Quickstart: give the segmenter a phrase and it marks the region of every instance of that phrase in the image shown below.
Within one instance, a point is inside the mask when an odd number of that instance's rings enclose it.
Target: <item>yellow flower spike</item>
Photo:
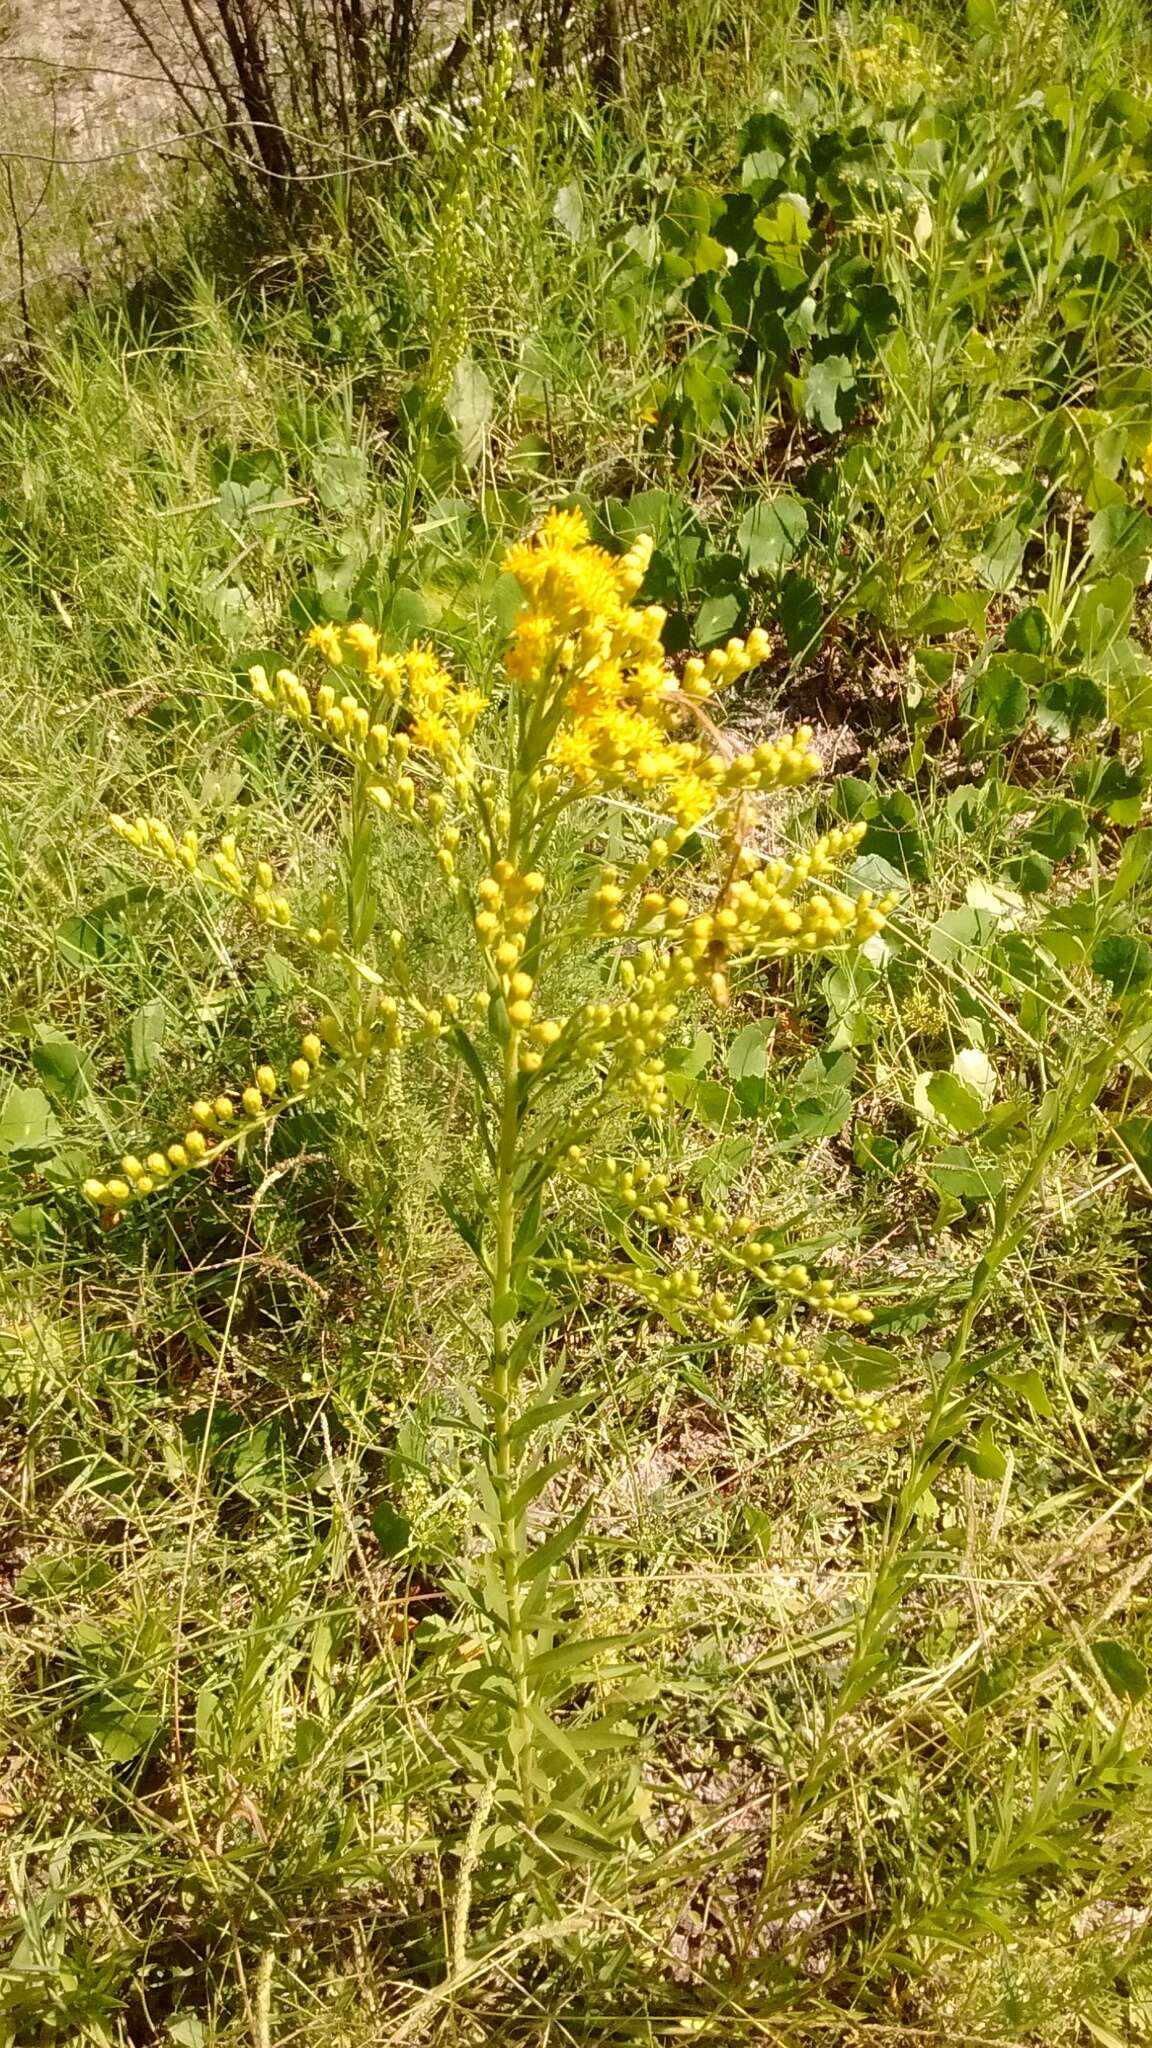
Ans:
[[[302,1054],[313,1068],[320,1063],[323,1057],[323,1044],[317,1033],[307,1033],[302,1041]]]
[[[195,1122],[208,1129],[214,1128],[216,1119],[215,1111],[212,1104],[202,1098],[192,1104],[191,1115]]]
[[[302,1058],[293,1061],[290,1066],[289,1071],[294,1087],[299,1091],[305,1090],[309,1087],[312,1077],[312,1069],[307,1060]]]
[[[266,671],[262,665],[256,664],[248,670],[248,680],[254,696],[261,705],[267,708],[274,706],[277,694],[269,683]]]
[[[106,1184],[95,1178],[87,1178],[82,1185],[82,1192],[87,1199],[100,1206],[104,1206],[108,1198],[108,1190]]]
[[[264,1098],[259,1089],[250,1085],[244,1089],[241,1096],[242,1105],[248,1117],[253,1118],[261,1116],[264,1112],[265,1106]]]
[[[278,1084],[278,1078],[274,1069],[269,1064],[262,1064],[256,1071],[255,1078],[257,1086],[263,1095],[271,1097],[276,1092]]]
[[[517,971],[511,977],[509,987],[513,998],[529,998],[534,990],[534,982],[532,977],[523,971]]]
[[[216,1098],[212,1106],[213,1114],[218,1123],[226,1124],[234,1118],[235,1108],[230,1098],[222,1094]]]
[[[207,1150],[207,1142],[202,1131],[196,1130],[186,1132],[183,1141],[184,1149],[190,1160],[194,1164],[203,1159]]]
[[[143,1163],[133,1155],[124,1155],[120,1162],[121,1170],[125,1177],[132,1181],[136,1181],[144,1171]]]
[[[543,1064],[543,1053],[526,1048],[521,1048],[518,1057],[518,1063],[521,1070],[529,1074],[537,1072]]]
[[[174,1169],[180,1170],[186,1168],[189,1163],[189,1157],[185,1148],[180,1142],[174,1142],[167,1147],[167,1157],[170,1164]]]
[[[147,1170],[155,1182],[168,1177],[170,1170],[168,1161],[162,1152],[156,1151],[148,1155],[146,1162]]]
[[[518,1000],[508,1004],[508,1016],[511,1023],[518,1028],[526,1028],[531,1025],[533,1018],[532,1004],[528,1001]]]

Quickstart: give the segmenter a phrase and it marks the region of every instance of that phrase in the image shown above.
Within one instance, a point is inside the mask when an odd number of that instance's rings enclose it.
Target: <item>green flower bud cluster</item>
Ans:
[[[832,1281],[814,1278],[804,1263],[785,1263],[786,1255],[747,1212],[731,1214],[710,1205],[694,1205],[685,1193],[670,1193],[670,1176],[654,1170],[643,1158],[623,1167],[612,1156],[590,1161],[581,1145],[570,1146],[563,1162],[568,1174],[618,1202],[643,1221],[671,1230],[700,1244],[731,1271],[746,1273],[774,1292],[786,1294],[807,1307],[858,1325],[868,1325],[873,1317],[858,1293],[838,1291]]]
[[[733,1213],[694,1203],[686,1193],[673,1191],[671,1177],[641,1158],[624,1165],[611,1156],[591,1159],[582,1145],[571,1144],[561,1160],[562,1171],[582,1185],[599,1192],[641,1222],[672,1233],[704,1249],[706,1262],[685,1258],[663,1271],[618,1261],[589,1268],[605,1280],[625,1285],[679,1330],[703,1324],[718,1340],[768,1348],[784,1363],[857,1415],[871,1434],[884,1434],[896,1425],[885,1405],[857,1392],[841,1367],[804,1347],[781,1323],[784,1302],[857,1325],[867,1325],[873,1317],[857,1293],[838,1290],[831,1280],[814,1278],[806,1264],[786,1263],[787,1255],[748,1212]],[[718,1283],[716,1267],[740,1278],[740,1295],[750,1285],[755,1295],[771,1291],[781,1305],[771,1319],[759,1311],[748,1318],[742,1303]],[[575,1259],[561,1260],[563,1269],[576,1273]]]
[[[289,901],[279,886],[272,866],[262,859],[249,868],[232,832],[224,834],[212,851],[202,852],[197,833],[187,829],[178,840],[163,820],[140,817],[130,821],[115,813],[108,818],[112,830],[129,845],[201,880],[219,887],[251,909],[262,923],[284,930],[298,931]]]
[[[148,1196],[186,1171],[208,1166],[243,1137],[268,1124],[280,1111],[306,1098],[313,1089],[324,1054],[324,1043],[318,1033],[306,1033],[298,1056],[292,1060],[284,1078],[269,1064],[260,1064],[237,1100],[227,1093],[193,1102],[183,1138],[143,1155],[124,1154],[118,1171],[104,1180],[93,1178],[84,1181],[82,1192],[100,1211],[117,1213],[135,1198]]]
[[[754,1316],[735,1337],[735,1341],[758,1347],[767,1343],[784,1366],[809,1384],[818,1393],[834,1400],[856,1417],[867,1435],[879,1438],[892,1433],[899,1427],[898,1418],[887,1403],[861,1393],[840,1366],[826,1356],[810,1351],[790,1332],[776,1332],[759,1316]]]
[[[375,969],[349,952],[343,942],[332,897],[323,898],[318,923],[300,924],[268,861],[261,859],[249,864],[233,833],[224,833],[213,850],[202,851],[197,833],[189,829],[179,838],[159,819],[142,817],[132,820],[114,814],[108,819],[112,830],[127,843],[210,886],[221,889],[254,913],[261,923],[326,955],[338,957],[366,982],[377,986],[381,979]]]

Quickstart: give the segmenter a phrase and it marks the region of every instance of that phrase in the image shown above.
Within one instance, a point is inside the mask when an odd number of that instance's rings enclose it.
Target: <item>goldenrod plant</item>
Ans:
[[[563,1641],[564,1601],[547,1590],[588,1511],[538,1537],[528,1515],[556,1468],[539,1447],[558,1417],[557,1388],[531,1371],[542,1329],[574,1297],[621,1286],[695,1344],[752,1347],[856,1412],[866,1432],[883,1434],[894,1421],[884,1404],[859,1394],[822,1347],[827,1325],[872,1320],[862,1297],[788,1252],[786,1222],[713,1207],[634,1151],[624,1160],[608,1151],[613,1134],[674,1116],[665,1056],[687,1013],[701,998],[719,1006],[767,960],[856,948],[881,929],[891,902],[832,885],[863,836],[859,824],[833,829],[790,856],[762,851],[763,801],[806,784],[820,771],[809,728],[741,752],[725,743],[715,700],[769,651],[761,628],[674,671],[663,649],[664,610],[635,604],[652,552],[645,538],[616,558],[591,543],[582,514],[556,510],[505,558],[523,597],[497,682],[489,689],[455,678],[428,646],[387,653],[368,624],[322,625],[308,635],[311,677],[251,670],[254,701],[330,749],[349,776],[348,908],[343,925],[331,899],[322,924],[302,923],[269,865],[248,859],[229,835],[210,854],[157,819],[111,820],[117,834],[144,854],[246,903],[262,923],[346,964],[348,996],[307,1032],[285,1075],[262,1063],[241,1091],[194,1103],[184,1134],[85,1187],[91,1202],[111,1216],[183,1175],[204,1170],[239,1139],[352,1070],[363,1082],[385,1056],[429,1040],[464,1068],[474,1091],[478,1221],[452,1214],[483,1275],[489,1335],[475,1391],[483,1565],[471,1594],[486,1650],[473,1675],[479,1725],[505,1756],[507,1794],[527,1822],[565,1835],[584,1753],[606,1744],[617,1705],[560,1727],[552,1709],[603,1679],[601,1647]],[[366,841],[373,827],[419,835],[474,936],[473,954],[458,990],[419,988],[403,933],[378,936]],[[579,841],[593,841],[608,797],[661,824],[625,865],[597,864],[582,895],[556,869],[558,828],[574,818]],[[600,1252],[579,1257],[564,1239],[561,1187],[569,1180],[600,1198],[605,1222]],[[551,996],[579,953],[599,993],[566,1011]]]

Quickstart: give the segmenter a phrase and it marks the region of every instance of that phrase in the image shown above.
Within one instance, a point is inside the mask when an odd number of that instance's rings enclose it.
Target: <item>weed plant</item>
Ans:
[[[37,355],[0,414],[3,1019],[0,1132],[5,1880],[0,2035],[15,2044],[590,2040],[1138,2042],[1152,2023],[1147,1898],[1149,992],[1149,45],[1128,10],[972,5],[964,12],[677,10],[633,49],[619,105],[469,70],[465,107],[428,114],[404,176],[372,184],[238,288],[176,221],[164,291],[82,309]],[[831,958],[743,933],[733,973],[693,923],[822,843],[843,856],[831,910],[886,900],[886,922]],[[627,678],[547,737],[531,707],[570,701],[568,661],[603,663],[603,619],[576,656],[554,606],[588,565],[631,622]],[[608,706],[659,714],[641,749],[574,743]],[[673,1017],[643,985],[683,961]],[[769,800],[725,780],[759,758]]]

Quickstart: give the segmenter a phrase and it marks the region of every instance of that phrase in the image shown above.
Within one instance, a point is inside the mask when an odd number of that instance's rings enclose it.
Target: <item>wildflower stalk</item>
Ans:
[[[428,646],[388,655],[365,622],[317,627],[308,637],[326,670],[311,686],[288,670],[251,672],[254,697],[336,751],[352,772],[345,846],[344,931],[326,909],[317,928],[299,924],[266,861],[250,870],[230,836],[204,863],[194,834],[179,839],[157,820],[118,821],[122,839],[190,874],[206,873],[280,932],[351,968],[343,1013],[322,1019],[288,1069],[291,1093],[266,1063],[239,1099],[198,1103],[184,1139],[86,1190],[106,1211],[218,1156],[218,1151],[309,1093],[330,1054],[334,1088],[354,1088],[357,1131],[378,1131],[377,1155],[392,1172],[387,1126],[405,1048],[416,1040],[460,1061],[476,1091],[475,1221],[443,1202],[485,1274],[489,1339],[475,1389],[488,1420],[476,1472],[477,1519],[485,1539],[476,1605],[485,1641],[461,1738],[462,1755],[499,1746],[522,1823],[564,1840],[592,1785],[580,1745],[598,1757],[596,1785],[612,1786],[602,1761],[617,1739],[595,1646],[566,1640],[566,1603],[551,1586],[592,1507],[535,1543],[527,1510],[558,1466],[543,1451],[558,1404],[521,1396],[537,1279],[546,1282],[545,1317],[591,1285],[623,1288],[691,1344],[754,1347],[881,1433],[894,1425],[888,1410],[853,1387],[822,1322],[869,1323],[860,1294],[812,1272],[783,1245],[790,1224],[708,1206],[642,1157],[622,1162],[598,1151],[604,1124],[657,1123],[673,1112],[664,1055],[688,1005],[703,997],[725,1007],[743,964],[852,947],[880,929],[891,903],[835,889],[830,879],[858,846],[861,826],[834,827],[788,858],[766,856],[754,846],[757,806],[771,793],[801,786],[820,770],[807,729],[733,753],[704,707],[769,651],[761,629],[672,671],[663,650],[664,611],[634,604],[653,551],[644,539],[617,558],[591,545],[581,514],[558,511],[505,558],[524,598],[495,692],[455,678]],[[471,927],[471,994],[420,986],[401,933],[378,931],[372,838],[384,817],[433,859],[453,911]],[[636,841],[622,868],[604,865],[576,904],[554,857],[558,821],[594,823],[605,797],[633,818]],[[543,1213],[565,1177],[612,1217],[580,1258]],[[507,731],[506,757],[482,769],[472,735],[487,713]],[[572,1011],[556,1014],[554,983],[580,960],[592,993]],[[711,869],[693,876],[681,856],[697,833]]]
[[[516,1190],[519,1156],[521,1086],[516,1031],[510,1027],[503,1063],[494,1206],[495,1238],[490,1300],[491,1350],[489,1371],[493,1436],[492,1478],[499,1509],[500,1561],[507,1622],[508,1661],[516,1700],[517,1738],[516,1768],[524,1819],[531,1826],[534,1811],[532,1719],[521,1589],[524,1519],[514,1505],[519,1476],[513,1436],[515,1389],[512,1340],[515,1332],[514,1264],[518,1209]]]

